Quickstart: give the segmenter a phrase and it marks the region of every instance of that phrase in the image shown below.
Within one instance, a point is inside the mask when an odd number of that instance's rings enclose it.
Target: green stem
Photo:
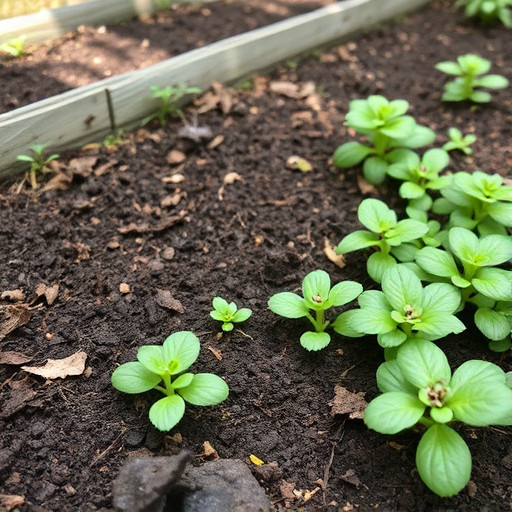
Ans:
[[[165,391],[164,391],[167,396],[170,396],[174,394],[174,390],[171,383],[171,377],[169,374],[168,374],[161,375],[165,385]]]
[[[423,416],[418,421],[418,422],[428,428],[434,424],[435,422],[432,420]]]
[[[315,317],[317,318],[313,318],[311,314],[308,313],[307,317],[311,322],[315,328],[315,332],[324,332],[325,329],[329,324],[328,320],[324,322],[324,310],[315,310]]]
[[[153,388],[159,391],[168,396],[167,390],[163,387],[159,385],[158,385]]]

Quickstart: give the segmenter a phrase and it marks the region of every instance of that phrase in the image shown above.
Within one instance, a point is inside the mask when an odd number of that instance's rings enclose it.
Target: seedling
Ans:
[[[419,424],[426,428],[416,450],[416,467],[423,482],[435,493],[442,497],[452,496],[463,490],[470,478],[472,461],[470,451],[464,440],[451,426],[456,421],[472,426],[512,425],[512,390],[508,387],[505,373],[497,366],[489,362],[476,360],[467,361],[452,373],[446,355],[434,344],[423,339],[408,343],[399,348],[396,359],[383,363],[377,371],[377,383],[382,394],[370,402],[364,413],[364,421],[369,428],[384,434],[395,434]]]
[[[362,284],[352,281],[343,281],[331,287],[331,282],[329,274],[322,270],[316,270],[306,275],[302,284],[303,297],[291,292],[280,292],[269,298],[268,305],[270,310],[275,313],[286,318],[308,318],[313,325],[315,330],[305,332],[300,339],[301,345],[309,351],[317,351],[323,349],[329,344],[331,339],[329,334],[324,332],[331,322],[325,318],[325,312],[332,307],[345,305],[360,295],[363,290]],[[346,334],[351,331],[344,332],[341,326],[337,333]],[[314,311],[314,318],[309,311]]]
[[[343,238],[337,247],[336,252],[343,254],[369,247],[379,249],[367,259],[367,272],[376,282],[380,282],[385,271],[397,264],[396,259],[391,255],[391,251],[403,244],[420,238],[428,233],[429,227],[426,223],[412,219],[405,219],[398,221],[396,213],[383,202],[377,199],[367,198],[362,201],[358,208],[358,217],[361,224],[370,231],[362,230],[354,231]]]
[[[184,373],[195,361],[199,355],[200,345],[199,339],[190,331],[180,331],[171,335],[164,341],[163,346],[155,345],[148,345],[140,347],[137,354],[137,361],[125,363],[116,368],[111,377],[112,385],[118,390],[125,393],[136,394],[155,389],[163,393],[165,397],[154,403],[149,410],[149,419],[158,430],[169,431],[182,419],[185,411],[185,401],[191,404],[200,406],[215,405],[223,401],[228,397],[229,391],[227,384],[218,376],[208,373]]]
[[[366,137],[371,145],[366,145],[355,141],[344,144],[338,147],[333,156],[334,165],[341,168],[347,168],[355,166],[363,162],[363,174],[368,181],[373,184],[380,184],[385,179],[389,165],[398,161],[404,156],[404,148],[417,148],[431,144],[435,138],[435,133],[428,128],[417,124],[414,118],[405,114],[409,107],[408,101],[400,99],[389,101],[384,97],[379,95],[371,95],[366,100],[357,99],[350,102],[349,111],[346,116],[345,125],[353,128],[358,133]],[[401,147],[403,151],[396,151]]]
[[[512,13],[509,8],[512,7],[512,0],[458,0],[455,4],[456,7],[465,7],[465,15],[470,18],[478,18],[483,25],[487,25],[496,20],[500,20],[507,28],[512,28]]]
[[[381,285],[383,291],[367,290],[359,296],[358,301],[360,308],[344,312],[336,320],[334,328],[337,333],[340,329],[345,332],[350,329],[361,334],[377,334],[378,343],[384,348],[397,347],[409,340],[423,339],[432,340],[440,339],[451,333],[461,333],[465,328],[464,324],[452,314],[458,309],[461,300],[459,291],[455,286],[445,283],[431,283],[424,288],[415,273],[402,263],[392,267],[384,273]]]
[[[461,131],[454,127],[450,127],[448,133],[450,140],[443,145],[443,150],[448,151],[458,150],[470,156],[473,152],[472,148],[470,147],[478,138],[473,134],[463,135]]]
[[[490,93],[485,91],[476,90],[477,86],[489,89],[500,89],[508,87],[508,80],[503,76],[496,74],[492,74],[486,75],[491,66],[491,62],[475,54],[467,54],[457,57],[457,62],[449,61],[440,62],[435,67],[439,70],[450,75],[456,76],[457,78],[445,84],[444,92],[441,99],[444,101],[455,102],[462,101],[467,99],[476,103],[487,103],[491,101],[492,97]]]
[[[155,119],[159,120],[161,126],[165,126],[169,118],[178,118],[184,120],[184,116],[183,112],[179,106],[179,102],[187,95],[200,93],[201,89],[197,87],[188,87],[182,84],[174,87],[169,86],[162,88],[157,85],[153,85],[150,87],[152,94],[152,98],[160,100],[160,106],[158,111],[144,118],[142,121],[143,126]]]
[[[220,297],[215,297],[212,302],[214,310],[210,312],[210,316],[214,319],[222,322],[222,330],[226,332],[232,331],[234,327],[233,323],[239,323],[245,321],[251,316],[252,312],[249,308],[244,308],[238,309],[234,302],[229,303],[224,299]]]
[[[58,159],[60,155],[55,154],[45,157],[44,152],[46,146],[41,144],[35,144],[29,148],[33,152],[33,156],[25,155],[18,155],[17,160],[30,163],[30,168],[27,172],[29,181],[33,190],[37,189],[38,186],[37,181],[37,174],[40,173],[45,174],[50,171],[47,165],[52,161]]]
[[[12,57],[17,58],[25,55],[25,45],[26,37],[20,36],[22,37],[14,38],[0,45],[0,50],[8,54]]]

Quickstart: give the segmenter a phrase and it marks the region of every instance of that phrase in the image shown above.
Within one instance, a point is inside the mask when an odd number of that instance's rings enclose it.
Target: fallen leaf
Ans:
[[[256,456],[250,453],[249,458],[253,464],[254,464],[257,466],[261,466],[265,463],[263,461]]]
[[[181,302],[174,298],[169,290],[157,289],[157,296],[156,300],[158,305],[165,308],[170,309],[177,312],[181,314],[184,313],[185,309],[181,303]]]
[[[87,177],[93,172],[93,168],[98,160],[98,156],[82,156],[84,157],[75,158],[71,159],[68,165],[68,167],[74,175],[77,175],[83,178]]]
[[[59,289],[59,285],[55,284],[51,286],[49,286],[41,282],[36,288],[35,292],[38,298],[43,297],[45,298],[48,305],[52,305],[56,299],[58,295]]]
[[[309,96],[315,92],[316,87],[313,81],[309,81],[304,83],[300,85],[289,81],[274,81],[270,83],[270,91],[274,93],[278,94],[294,99],[301,99]]]
[[[365,392],[352,393],[342,386],[335,386],[334,390],[335,394],[334,398],[329,404],[331,407],[331,415],[348,415],[350,419],[362,419],[364,411],[368,405],[365,399]]]
[[[351,484],[358,488],[361,486],[361,482],[359,478],[356,475],[356,473],[354,469],[348,469],[340,478],[346,482]]]
[[[1,293],[0,298],[4,300],[9,300],[15,302],[23,301],[25,297],[24,291],[20,289],[16,289],[14,290],[7,290]]]
[[[164,218],[156,222],[151,224],[147,223],[141,223],[139,224],[131,223],[127,226],[118,228],[118,232],[122,234],[127,234],[136,233],[140,234],[150,232],[160,232],[165,230],[175,225],[184,221],[188,212],[184,210],[177,215],[172,216]]]
[[[32,400],[34,399],[37,393],[24,383],[23,386],[18,389],[14,389],[6,393],[6,399],[3,395],[2,407],[0,411],[0,418],[4,419],[8,418],[22,409]]]
[[[0,364],[17,365],[25,364],[33,359],[33,358],[22,353],[17,352],[13,351],[5,351],[0,353]]]
[[[171,164],[172,165],[179,164],[186,160],[186,155],[182,152],[178,150],[172,150],[167,154],[166,159],[167,163]]]
[[[365,180],[362,176],[358,174],[356,177],[357,183],[359,189],[362,194],[375,194],[377,191],[374,185]]]
[[[207,440],[203,444],[203,454],[199,455],[210,460],[215,460],[219,459],[219,456],[217,452]]]
[[[230,172],[224,176],[223,183],[221,187],[219,188],[218,192],[218,196],[219,200],[223,201],[224,189],[225,191],[225,186],[229,184],[232,184],[237,181],[242,181],[242,178],[238,173],[234,172]]]
[[[54,190],[64,190],[68,189],[70,184],[72,183],[73,179],[72,174],[71,176],[65,172],[59,172],[54,176],[42,187],[41,191],[44,192]]]
[[[297,155],[293,155],[287,158],[286,167],[294,170],[298,170],[302,172],[312,172],[313,168],[312,164],[307,160]]]
[[[208,91],[193,103],[199,107],[196,113],[201,114],[213,110],[220,106],[223,114],[228,114],[231,110],[233,102],[231,93],[227,90],[224,87],[221,83],[214,81],[211,85],[213,91]]]
[[[324,253],[329,260],[335,264],[340,268],[344,268],[346,265],[345,259],[343,254],[337,254],[335,246],[331,245],[331,244],[326,238],[324,241]]]
[[[74,354],[66,358],[60,359],[49,359],[45,365],[37,367],[22,366],[21,368],[29,373],[41,376],[48,379],[64,378],[68,376],[73,376],[80,375],[84,372],[87,355],[84,351],[79,351]]]
[[[4,508],[8,511],[13,509],[18,506],[25,504],[25,497],[20,495],[16,495],[0,494],[0,507]]]
[[[9,306],[0,308],[0,311],[5,318],[0,323],[0,340],[2,339],[17,328],[27,323],[30,319],[31,313],[27,305],[18,305],[9,305]]]

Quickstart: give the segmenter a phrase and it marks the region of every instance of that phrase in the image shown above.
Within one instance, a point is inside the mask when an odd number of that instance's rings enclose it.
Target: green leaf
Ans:
[[[423,290],[420,279],[410,270],[402,265],[396,265],[386,271],[383,276],[382,281],[382,290],[393,309],[399,312],[403,312],[406,305],[419,306],[423,303]]]
[[[212,318],[218,321],[225,321],[225,315],[220,312],[216,310],[214,310],[210,312],[211,319]]]
[[[416,199],[422,197],[426,193],[424,188],[418,184],[410,181],[406,181],[399,187],[399,194],[401,198],[408,199]]]
[[[472,92],[469,99],[474,102],[477,103],[488,103],[492,101],[492,97],[490,93],[483,91],[476,91]]]
[[[227,399],[229,392],[228,386],[224,380],[215,374],[207,373],[201,373],[194,375],[191,383],[187,386],[176,390],[182,398],[191,404],[201,406],[215,405]]]
[[[448,154],[445,150],[437,148],[427,150],[423,156],[422,161],[423,166],[430,171],[432,171],[437,174],[440,172],[449,164],[450,158]]]
[[[392,391],[383,394],[377,397],[369,403],[364,413],[364,423],[371,429],[384,434],[395,434],[416,424],[422,416],[426,407],[417,397],[405,392]]]
[[[374,185],[378,185],[382,183],[385,179],[387,174],[388,164],[385,159],[375,156],[374,157],[370,157],[365,160],[363,166],[363,174],[366,180],[370,183]]]
[[[466,328],[463,322],[453,315],[453,314],[424,311],[421,317],[421,321],[413,326],[413,329],[418,331],[426,338],[430,340],[440,339],[452,333],[457,334],[465,330]]]
[[[512,238],[510,237],[499,235],[489,235],[479,239],[479,251],[478,251],[480,259],[485,261],[485,265],[492,266],[499,265],[511,259],[512,257]]]
[[[402,116],[387,121],[383,128],[379,130],[382,134],[395,139],[403,139],[408,137],[414,130],[416,123],[413,117],[409,116]]]
[[[224,322],[221,327],[224,332],[230,332],[233,330],[234,326],[232,322]]]
[[[445,73],[448,74],[459,76],[463,73],[458,63],[451,61],[444,61],[435,65],[436,69]]]
[[[33,157],[26,155],[19,155],[15,158],[19,161],[22,161],[31,163],[35,162],[35,159]]]
[[[392,256],[396,259],[401,262],[411,262],[415,260],[415,257],[419,249],[414,244],[410,243],[403,243],[398,246],[393,247],[390,252]]]
[[[137,358],[140,363],[151,372],[160,375],[166,373],[172,360],[167,361],[164,357],[162,346],[152,345],[145,345],[147,346],[142,346],[138,349]]]
[[[404,345],[398,350],[397,361],[404,378],[417,388],[424,388],[435,383],[438,380],[450,381],[451,371],[448,361],[443,351],[432,342],[418,339],[409,342]]]
[[[503,315],[488,308],[480,308],[475,313],[474,320],[477,327],[487,338],[496,341],[502,340],[511,334],[511,325],[509,320]]]
[[[485,267],[477,270],[474,277],[471,282],[475,289],[480,293],[495,300],[508,301],[512,301],[512,271],[496,268],[489,268]]]
[[[354,321],[354,312],[359,310],[348,310],[338,315],[334,322],[330,324],[334,331],[343,336],[350,337],[362,337],[364,333],[361,333],[358,329],[359,325],[358,325],[357,321]]]
[[[378,235],[369,231],[357,230],[346,235],[341,241],[337,247],[336,252],[340,254],[344,254],[350,252],[362,249],[370,246],[374,246],[380,244],[380,239]]]
[[[418,389],[406,380],[401,371],[396,359],[381,364],[378,368],[376,376],[378,388],[383,393],[395,391],[404,392],[409,394],[417,398]]]
[[[430,411],[430,415],[433,420],[438,423],[447,423],[452,421],[454,416],[453,411],[448,407],[440,407],[442,408],[433,407]]]
[[[131,394],[135,394],[144,392],[154,388],[161,381],[161,377],[149,370],[140,363],[136,361],[125,363],[115,369],[112,375],[111,380],[113,387],[122,392]]]
[[[454,227],[449,230],[449,241],[450,247],[454,254],[461,260],[473,264],[475,256],[479,251],[479,241],[477,235],[468,229],[460,227]]]
[[[389,311],[378,308],[366,308],[360,309],[352,310],[351,321],[358,326],[357,330],[366,334],[374,334],[391,332],[395,330],[397,326],[396,322],[392,319]]]
[[[358,208],[358,219],[364,226],[374,233],[383,233],[396,225],[397,221],[396,213],[392,210],[382,201],[372,198],[362,200]]]
[[[490,350],[496,352],[504,352],[510,350],[512,347],[512,341],[510,338],[506,338],[501,340],[496,341],[494,340],[490,341],[488,345]]]
[[[507,79],[501,75],[493,74],[488,74],[490,75],[483,76],[479,78],[474,81],[474,86],[483,87],[490,89],[500,89],[508,87],[509,83]]]
[[[512,203],[497,202],[490,205],[487,211],[490,216],[495,220],[501,224],[508,227],[512,227]]]
[[[431,247],[424,247],[417,252],[415,260],[418,265],[426,271],[434,275],[445,277],[457,276],[460,274],[454,259],[447,251]]]
[[[397,141],[402,147],[411,148],[418,148],[426,146],[431,144],[434,142],[436,135],[434,131],[426,126],[416,125],[413,131],[407,138]]]
[[[420,238],[427,233],[429,229],[428,225],[420,221],[412,219],[405,219],[398,222],[396,226],[392,229],[392,233],[400,238],[401,242],[406,242],[414,240]]]
[[[294,293],[288,292],[281,292],[272,296],[268,301],[268,306],[271,311],[281,316],[294,319],[303,317],[309,315],[309,310],[303,298]]]
[[[382,280],[385,273],[391,268],[397,266],[397,262],[391,255],[383,253],[379,251],[374,253],[368,258],[367,263],[367,271],[369,275],[375,282],[380,283]]]
[[[190,331],[180,331],[170,335],[164,342],[163,347],[163,355],[166,362],[177,361],[178,363],[177,367],[171,372],[171,375],[179,373],[189,368],[196,360],[199,354],[200,348],[200,343],[198,338]]]
[[[245,321],[252,315],[252,310],[248,308],[240,308],[235,314],[232,319],[232,322],[236,322],[237,323]]]
[[[163,431],[170,431],[182,418],[185,411],[185,403],[181,397],[177,395],[173,395],[166,397],[159,400],[153,404],[149,411],[149,419],[158,430]]]
[[[459,308],[461,300],[461,295],[459,290],[455,287],[449,284],[443,283],[433,283],[426,286],[424,290],[423,311],[428,314],[429,317],[438,314],[452,314]]]
[[[309,308],[317,310],[326,308],[324,302],[328,300],[331,285],[331,281],[328,273],[322,270],[315,270],[306,275],[303,280],[302,287],[302,291],[305,303]]]
[[[355,166],[364,160],[370,154],[374,153],[374,149],[358,142],[349,142],[338,147],[333,154],[333,162],[336,167],[341,168],[349,168]]]
[[[470,451],[466,444],[460,435],[448,426],[441,424],[434,424],[423,435],[416,452],[416,465],[420,476],[423,481],[433,492],[442,497],[447,497],[455,495],[463,489],[470,479],[472,463]]]
[[[190,373],[187,373],[180,375],[177,379],[172,382],[172,387],[173,389],[177,389],[185,387],[189,385],[192,381],[194,377],[194,374]]]
[[[333,306],[339,306],[344,305],[350,302],[355,299],[363,292],[363,288],[361,284],[357,282],[353,281],[342,281],[334,286],[330,291],[328,301],[329,304]]]
[[[212,305],[215,310],[224,316],[230,313],[230,309],[229,305],[227,301],[221,297],[215,297],[212,301]]]
[[[372,308],[385,310],[391,313],[392,308],[386,298],[382,291],[376,290],[365,290],[358,298],[358,302],[360,307],[364,309],[367,308]]]
[[[407,339],[407,335],[402,331],[398,329],[385,333],[378,333],[378,341],[379,345],[385,348],[397,347],[403,344]]]
[[[331,339],[329,334],[325,332],[319,332],[307,331],[301,336],[300,341],[301,345],[308,351],[316,351],[320,350],[324,348],[329,344]]]

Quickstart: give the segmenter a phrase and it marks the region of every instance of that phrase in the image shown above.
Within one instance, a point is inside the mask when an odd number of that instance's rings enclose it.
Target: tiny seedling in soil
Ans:
[[[512,28],[512,12],[510,8],[512,7],[512,0],[457,0],[454,7],[464,7],[464,13],[469,18],[478,18],[482,25],[487,25],[497,20],[501,21],[507,28]]]
[[[212,302],[213,309],[210,313],[210,316],[215,320],[222,322],[222,330],[226,332],[232,331],[234,327],[233,323],[238,323],[243,322],[251,316],[252,312],[249,308],[244,308],[238,309],[234,302],[229,303],[224,299],[220,297],[215,297]]]
[[[228,398],[229,390],[227,384],[219,376],[208,373],[184,373],[196,360],[200,351],[200,341],[191,331],[180,331],[171,335],[164,341],[163,346],[155,345],[148,345],[140,347],[137,354],[137,361],[125,363],[116,368],[111,376],[112,386],[123,393],[136,394],[155,389],[163,393],[165,397],[154,403],[149,410],[149,419],[158,430],[169,431],[182,419],[185,411],[185,401],[191,404],[201,406],[216,405]]]
[[[448,102],[457,102],[467,100],[477,103],[487,103],[491,101],[492,97],[490,93],[485,91],[476,90],[477,86],[489,89],[502,89],[508,87],[508,80],[503,76],[496,74],[492,74],[486,75],[491,66],[491,62],[475,54],[468,54],[457,57],[457,62],[451,61],[446,61],[438,63],[435,68],[447,74],[456,76],[457,78],[445,84],[444,92],[441,99]]]
[[[370,144],[364,144],[354,141],[346,143],[338,147],[334,153],[333,158],[334,165],[341,168],[347,168],[355,166],[363,162],[363,173],[366,180],[373,184],[379,184],[383,182],[386,176],[389,165],[398,161],[404,156],[404,147],[409,149],[427,146],[435,140],[435,134],[431,129],[417,124],[413,116],[405,115],[409,107],[409,103],[401,99],[389,101],[384,97],[379,95],[372,95],[365,99],[357,99],[350,102],[345,124],[367,138]]]
[[[12,57],[17,58],[22,56],[26,54],[25,47],[25,43],[26,37],[20,37],[18,38],[14,38],[0,45],[0,50],[6,53]]]
[[[280,292],[269,298],[268,305],[270,310],[283,317],[295,319],[304,317],[308,318],[313,325],[315,330],[305,332],[300,339],[301,345],[309,351],[317,351],[326,347],[330,342],[330,335],[324,331],[330,325],[330,321],[325,319],[325,312],[332,307],[345,305],[359,296],[363,290],[362,284],[352,281],[343,281],[331,287],[331,282],[329,274],[322,270],[316,270],[306,275],[302,284],[303,297],[291,292]],[[341,334],[346,334],[341,327],[336,331]],[[313,309],[315,316],[310,313]]]
[[[467,155],[470,155],[474,152],[470,146],[478,139],[474,134],[469,134],[463,135],[461,131],[454,127],[450,127],[448,131],[448,135],[450,140],[444,144],[442,148],[446,151],[451,151],[458,150],[462,152]]]
[[[489,362],[477,360],[466,361],[452,373],[444,352],[432,342],[419,339],[405,344],[399,348],[395,359],[383,363],[377,370],[377,382],[381,394],[369,403],[364,414],[364,421],[369,428],[378,432],[392,435],[419,424],[426,428],[417,447],[416,456],[416,467],[423,482],[435,493],[443,497],[453,496],[463,489],[470,479],[472,462],[469,448],[461,436],[452,428],[452,424],[458,422],[475,427],[512,424],[512,389],[508,388],[506,374],[497,366]]]
[[[25,155],[18,155],[17,160],[30,163],[30,168],[28,171],[28,178],[31,185],[32,189],[37,189],[37,173],[45,174],[51,170],[46,165],[59,158],[59,154],[53,154],[47,157],[44,154],[45,145],[35,144],[29,148],[33,152],[33,156]]]
[[[152,93],[150,97],[160,100],[160,105],[158,110],[154,113],[144,118],[142,121],[143,126],[157,118],[162,126],[165,126],[169,118],[178,118],[184,120],[184,115],[178,103],[187,95],[200,93],[201,89],[197,87],[188,87],[184,85],[174,86],[175,87],[167,86],[162,88],[157,85],[152,85],[150,88]]]

